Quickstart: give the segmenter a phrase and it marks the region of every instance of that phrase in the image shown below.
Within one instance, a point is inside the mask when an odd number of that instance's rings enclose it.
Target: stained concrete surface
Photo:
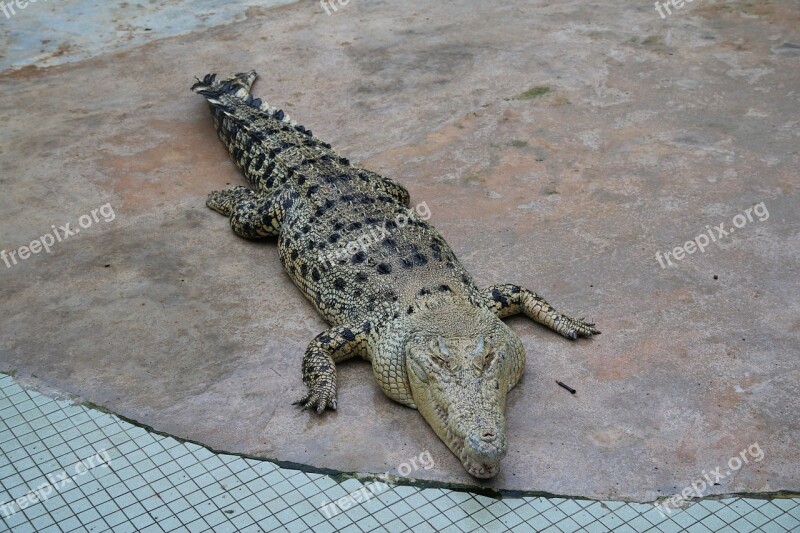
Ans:
[[[0,367],[40,390],[65,392],[167,433],[223,450],[345,471],[384,472],[427,450],[437,466],[410,474],[415,478],[564,495],[643,500],[674,494],[757,442],[765,457],[725,476],[708,494],[800,490],[798,255],[798,142],[800,138],[800,7],[794,1],[698,1],[662,19],[649,2],[524,1],[427,3],[354,0],[329,16],[315,1],[270,9],[245,4],[240,22],[164,30],[146,40],[70,53],[70,36],[56,66],[20,65],[20,56],[0,75],[2,135],[0,157],[2,248],[9,252],[110,202],[115,219],[100,218],[89,227],[8,269],[0,262]],[[242,181],[215,135],[203,100],[187,91],[194,75],[249,69],[261,72],[255,93],[288,112],[351,159],[399,180],[431,208],[434,222],[481,285],[512,281],[535,289],[566,313],[594,318],[604,334],[575,344],[523,319],[510,320],[529,353],[526,376],[508,398],[508,454],[499,477],[485,484],[472,480],[416,412],[385,399],[363,361],[339,366],[339,411],[321,417],[299,412],[290,403],[304,393],[299,362],[307,342],[325,326],[280,268],[274,243],[251,243],[235,237],[223,218],[203,207],[206,193]],[[662,270],[656,257],[723,223],[730,230],[734,217],[762,201],[769,214]],[[32,5],[12,22],[16,29],[39,16]],[[557,379],[578,389],[574,396],[555,385]],[[118,7],[117,24],[137,6]]]

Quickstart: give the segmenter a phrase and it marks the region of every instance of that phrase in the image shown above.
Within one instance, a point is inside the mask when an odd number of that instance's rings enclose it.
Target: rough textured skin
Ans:
[[[220,83],[210,74],[191,88],[208,99],[218,134],[251,186],[210,193],[207,206],[229,217],[234,232],[247,239],[277,237],[281,261],[291,278],[332,327],[312,340],[303,358],[303,380],[309,391],[298,403],[321,413],[327,408],[336,409],[336,363],[358,355],[370,361],[382,390],[392,399],[418,410],[473,476],[487,478],[496,475],[505,452],[505,397],[524,372],[525,354],[518,337],[499,319],[521,313],[571,339],[599,333],[593,324],[563,316],[535,293],[513,285],[499,285],[479,290],[440,234],[410,207],[408,191],[393,181],[352,165],[279,110],[252,98],[249,91],[256,75],[252,70]]]

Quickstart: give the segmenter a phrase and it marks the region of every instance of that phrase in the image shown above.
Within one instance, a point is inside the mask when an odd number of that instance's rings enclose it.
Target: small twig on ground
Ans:
[[[560,381],[556,380],[556,383],[561,387],[565,389],[571,393],[572,394],[576,394],[576,390],[573,388],[565,384]]]

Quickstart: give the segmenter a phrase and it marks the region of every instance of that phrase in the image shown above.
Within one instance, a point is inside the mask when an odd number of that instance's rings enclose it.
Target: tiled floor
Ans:
[[[688,531],[695,532],[800,531],[800,499],[767,500],[736,498],[703,501],[664,517],[652,505],[538,497],[493,499],[473,494],[441,489],[389,485],[378,482],[348,479],[342,483],[325,475],[281,468],[270,462],[211,452],[200,446],[157,435],[105,413],[53,399],[23,389],[9,376],[0,374],[0,528],[16,531],[293,531],[507,531],[597,532],[608,531]],[[342,508],[327,504],[338,500]]]

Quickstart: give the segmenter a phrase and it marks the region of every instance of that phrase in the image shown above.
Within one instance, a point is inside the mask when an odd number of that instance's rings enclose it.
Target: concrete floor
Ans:
[[[709,494],[800,491],[800,367],[798,176],[800,129],[800,7],[792,0],[755,2],[698,0],[662,19],[649,2],[523,1],[492,3],[353,0],[329,16],[315,1],[270,9],[242,4],[241,23],[161,28],[126,45],[110,41],[128,27],[139,6],[120,7],[106,46],[66,48],[44,68],[33,66],[58,35],[58,25],[42,29],[42,48],[15,55],[1,75],[0,248],[10,252],[109,203],[115,212],[44,252],[0,269],[0,369],[41,390],[58,389],[164,432],[226,451],[345,471],[384,472],[427,449],[437,465],[412,477],[475,485],[418,414],[383,397],[364,362],[339,365],[339,411],[319,419],[290,405],[303,391],[299,362],[307,342],[325,326],[280,268],[274,244],[249,243],[234,236],[223,218],[203,207],[206,193],[242,181],[213,132],[206,105],[188,90],[194,75],[256,68],[262,76],[255,93],[283,108],[346,156],[407,185],[415,202],[427,202],[435,223],[479,283],[515,282],[539,291],[565,313],[595,318],[604,335],[573,344],[525,320],[511,320],[529,352],[527,374],[508,398],[508,453],[501,476],[482,486],[542,493],[644,501],[674,494],[757,442],[765,457],[725,477]],[[662,270],[656,257],[719,225],[730,231],[735,216],[762,202],[770,218],[748,222],[728,236]],[[101,8],[76,16],[71,2],[31,5],[2,26],[4,44],[47,12],[89,27]],[[557,379],[579,390],[574,397],[555,385]]]

